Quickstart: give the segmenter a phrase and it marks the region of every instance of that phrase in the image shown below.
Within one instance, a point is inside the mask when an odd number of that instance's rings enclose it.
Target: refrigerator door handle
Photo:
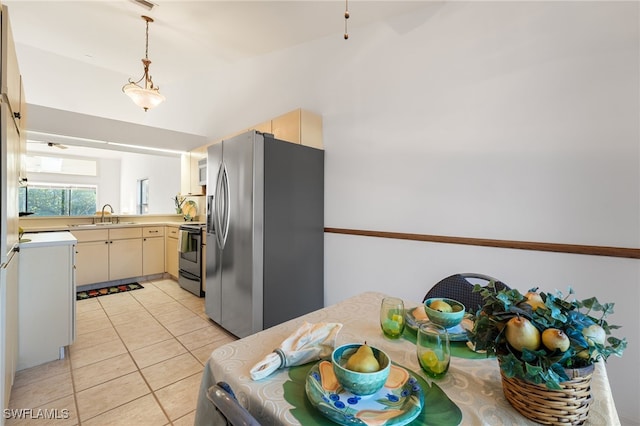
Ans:
[[[214,193],[213,206],[213,212],[214,214],[212,220],[214,225],[217,244],[220,249],[223,249],[223,244],[221,232],[221,222],[220,215],[221,209],[220,202],[222,198],[220,194],[222,183],[222,179],[224,163],[221,163],[218,172],[216,181],[216,185]]]
[[[227,239],[228,235],[230,220],[230,188],[227,170],[223,162],[224,169],[222,178],[224,186],[225,203],[224,214],[224,228],[222,233],[223,249],[226,244]]]
[[[213,195],[209,195],[208,197],[207,195],[207,210],[206,229],[206,233],[211,234],[215,233],[215,229],[213,217],[214,217],[213,206],[214,208],[214,202],[213,204],[214,197]]]

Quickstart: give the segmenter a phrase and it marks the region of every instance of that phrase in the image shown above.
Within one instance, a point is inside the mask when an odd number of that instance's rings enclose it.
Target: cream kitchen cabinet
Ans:
[[[321,149],[323,149],[323,129],[322,116],[318,114],[299,108],[267,121],[254,125],[231,134],[192,151],[193,155],[206,155],[207,149],[210,146],[250,130],[256,130],[263,133],[269,133],[273,134],[275,138],[294,143]],[[182,169],[184,175],[185,161],[183,155],[183,165]]]
[[[191,152],[182,154],[181,159],[181,195],[187,196],[188,195],[204,195],[204,188],[199,183],[199,160],[206,158],[206,150],[203,152],[197,149]]]
[[[142,276],[142,227],[124,227],[120,228],[84,230],[74,230],[73,235],[78,239],[76,272],[77,282],[79,286],[96,283],[129,278],[136,278]]]
[[[109,250],[109,280],[117,280],[129,278],[138,277],[142,275],[142,239],[133,239],[111,240]]]
[[[153,227],[144,227],[142,231],[142,275],[151,275],[164,273],[165,269],[165,249],[164,226],[155,226]]]
[[[176,279],[178,278],[178,236],[179,228],[177,227],[165,226],[165,258],[166,272]]]
[[[20,243],[20,258],[18,269],[18,357],[17,371],[64,357],[63,348],[74,342],[76,333],[75,324],[76,308],[76,285],[74,277],[75,251],[76,240],[70,232],[49,232],[47,233],[24,234],[25,242]]]
[[[271,120],[271,132],[275,138],[316,148],[323,149],[322,116],[302,109],[296,109]]]
[[[90,230],[73,230],[72,233],[76,238],[78,242],[76,248],[76,282],[78,286],[100,282],[104,282],[109,280],[109,231],[106,229]]]

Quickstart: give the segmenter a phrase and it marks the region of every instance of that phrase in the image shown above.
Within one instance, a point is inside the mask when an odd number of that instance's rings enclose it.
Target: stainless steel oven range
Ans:
[[[180,225],[178,242],[179,262],[178,282],[181,287],[199,297],[203,297],[205,293],[202,288],[202,263],[203,259],[202,252],[202,230],[205,225],[189,224]]]

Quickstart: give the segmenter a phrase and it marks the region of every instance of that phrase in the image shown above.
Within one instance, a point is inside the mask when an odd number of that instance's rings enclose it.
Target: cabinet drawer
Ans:
[[[164,236],[164,227],[160,226],[155,226],[153,227],[144,227],[142,233],[143,231],[143,237],[149,237]]]
[[[121,239],[142,238],[142,227],[128,227],[126,228],[114,228],[109,230],[109,239]]]
[[[170,238],[178,238],[179,229],[174,227],[166,227],[167,236]]]
[[[100,241],[108,240],[109,230],[105,229],[99,229],[97,230],[73,230],[72,235],[77,239],[79,243],[83,242]]]

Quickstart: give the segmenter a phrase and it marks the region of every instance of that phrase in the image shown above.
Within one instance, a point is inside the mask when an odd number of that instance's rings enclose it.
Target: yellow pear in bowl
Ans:
[[[371,348],[366,343],[361,346],[358,349],[354,354],[349,357],[345,366],[347,369],[358,372],[368,373],[378,371],[380,368],[379,362],[375,357]]]
[[[453,311],[452,307],[447,302],[440,300],[435,300],[428,306],[432,309],[442,312],[449,313]]]

